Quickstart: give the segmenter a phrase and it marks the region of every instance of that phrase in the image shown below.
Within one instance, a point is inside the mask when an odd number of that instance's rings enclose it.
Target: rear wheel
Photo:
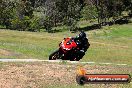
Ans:
[[[59,51],[59,49],[55,51],[51,54],[50,53],[49,60],[55,60],[60,58]]]

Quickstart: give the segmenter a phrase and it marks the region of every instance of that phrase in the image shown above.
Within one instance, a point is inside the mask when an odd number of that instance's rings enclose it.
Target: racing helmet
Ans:
[[[81,39],[86,38],[86,33],[83,31],[81,31],[77,37],[77,38]]]

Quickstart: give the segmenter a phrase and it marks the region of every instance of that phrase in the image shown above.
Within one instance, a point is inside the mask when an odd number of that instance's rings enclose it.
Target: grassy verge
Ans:
[[[84,60],[85,61],[89,60],[87,59],[97,62],[95,61],[100,62],[105,62],[122,63],[126,63],[131,64],[131,60],[132,56],[131,57],[132,49],[132,45],[131,47],[132,41],[132,28],[131,24],[127,25],[115,25],[111,27],[104,27],[103,30],[95,31],[91,31],[92,35],[90,38],[91,43],[91,47],[87,53]]]
[[[88,31],[86,32],[89,38],[89,41],[91,45],[89,49],[86,53],[86,54],[81,61],[87,61],[104,62],[117,63],[128,64],[132,64],[131,57],[132,59],[132,54],[131,56],[132,50],[132,45],[131,47],[132,41],[132,23],[129,24],[108,26],[102,28],[101,30],[96,30]],[[23,32],[7,30],[0,30],[0,58],[27,58],[48,59],[49,54],[58,48],[58,44],[61,42],[64,37],[73,36],[77,35],[77,33],[71,33],[68,31],[61,32],[55,33],[48,33],[44,32],[38,33],[39,32],[34,33],[30,32]]]

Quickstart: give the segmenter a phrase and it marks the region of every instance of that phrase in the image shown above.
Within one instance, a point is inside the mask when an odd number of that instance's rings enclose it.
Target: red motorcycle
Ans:
[[[74,38],[68,37],[70,38],[64,38],[64,39],[59,45],[59,49],[58,49],[51,54],[50,53],[49,60],[63,59],[62,60],[79,61],[81,58],[79,58],[79,54],[75,53],[79,50],[79,44],[82,43],[78,40],[77,42]]]

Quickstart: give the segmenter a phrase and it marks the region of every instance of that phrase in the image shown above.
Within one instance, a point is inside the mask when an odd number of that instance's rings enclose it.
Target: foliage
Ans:
[[[0,25],[5,26],[7,27],[5,28],[11,29],[27,31],[39,31],[40,28],[45,29],[48,31],[50,31],[53,27],[62,26],[67,26],[69,30],[75,30],[78,28],[77,23],[80,19],[81,18],[85,20],[97,20],[98,18],[98,23],[102,25],[104,24],[102,23],[106,23],[109,21],[114,21],[114,22],[119,19],[119,18],[124,16],[124,11],[127,15],[125,16],[129,16],[132,17],[132,0],[1,0],[0,21]],[[35,14],[35,13],[39,13],[39,16]]]
[[[81,14],[82,12],[82,16],[84,20],[86,20],[97,19],[98,16],[96,7],[95,6],[87,5],[86,5],[82,11]]]
[[[88,7],[87,9],[88,9],[89,13],[87,14],[86,12],[86,15],[90,16],[89,15],[90,14],[95,14],[93,13],[94,9],[93,10],[92,12],[91,9],[93,8],[89,8],[89,5],[91,7],[93,7],[93,5],[96,9],[95,13],[97,14],[98,22],[100,24],[104,23],[105,21],[105,23],[110,20],[110,18],[114,19],[112,20],[115,21],[122,16],[123,16],[122,13],[122,12],[127,11],[129,15],[129,13],[131,13],[132,4],[132,0],[85,0],[87,4],[86,6],[88,6]]]
[[[8,27],[9,29],[10,24],[10,20],[14,18],[14,15],[17,14],[13,11],[15,11],[14,6],[15,6],[13,2],[7,0],[3,0],[1,1],[1,5],[0,8],[1,6],[0,14],[1,12],[0,17],[1,21],[0,19],[0,25],[5,25],[7,29]]]
[[[40,18],[34,17],[33,18],[28,20],[30,20],[29,29],[28,27],[27,31],[33,31],[31,32],[40,31],[40,27],[41,28],[39,21],[40,23],[39,19],[40,21]]]
[[[81,3],[80,5],[79,0],[55,0],[57,1],[52,0],[48,0],[44,3],[46,4],[45,6],[46,10],[45,12],[46,16],[46,20],[47,20],[49,24],[47,25],[54,27],[52,26],[62,25],[66,25],[72,27],[70,28],[74,27],[74,26],[77,22],[75,21],[78,21],[80,17]]]

